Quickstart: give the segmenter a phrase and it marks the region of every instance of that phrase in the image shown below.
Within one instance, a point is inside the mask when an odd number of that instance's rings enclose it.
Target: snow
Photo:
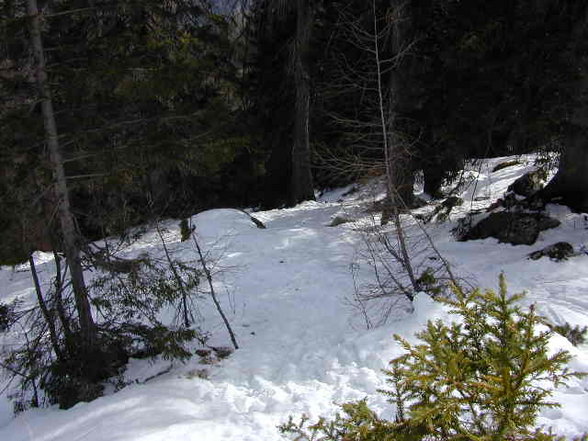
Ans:
[[[240,349],[215,364],[202,364],[196,356],[185,364],[161,360],[131,360],[124,378],[129,385],[89,403],[81,403],[66,411],[54,408],[29,410],[13,418],[6,392],[0,397],[0,441],[162,441],[187,440],[260,441],[281,439],[275,426],[303,413],[312,417],[333,415],[339,404],[368,397],[371,406],[389,418],[395,410],[376,390],[386,386],[381,370],[402,351],[391,337],[395,332],[409,339],[431,318],[450,319],[446,309],[423,294],[417,295],[412,312],[401,306],[384,326],[366,330],[351,302],[355,291],[350,266],[356,262],[364,244],[360,230],[371,222],[365,210],[374,189],[366,186],[350,193],[351,186],[323,194],[318,202],[306,202],[293,208],[252,213],[268,227],[259,230],[245,213],[232,209],[204,211],[190,219],[202,246],[214,264],[216,288],[238,338]],[[493,166],[510,158],[486,160],[466,174],[479,177],[479,182],[461,191],[465,204],[455,209],[447,223],[428,225],[428,230],[441,254],[450,261],[455,272],[472,284],[494,288],[499,272],[505,272],[511,293],[527,289],[526,304],[536,303],[539,311],[555,323],[588,324],[588,256],[582,253],[566,262],[529,261],[526,254],[563,239],[571,243],[577,251],[588,242],[585,218],[560,206],[549,206],[549,213],[563,223],[559,228],[544,231],[534,246],[513,246],[490,239],[463,243],[455,241],[450,232],[458,219],[471,209],[484,208],[497,199],[514,179],[532,168],[532,157],[522,157],[522,164],[491,173]],[[563,407],[543,411],[538,424],[552,427],[560,435],[575,436],[588,430],[588,379],[573,381],[570,388],[558,390],[554,397]],[[26,264],[14,269],[5,267],[0,270],[0,300],[9,301],[17,297],[29,302],[35,301]],[[180,259],[196,261],[194,244],[180,241],[178,221],[171,220],[161,224],[169,250]],[[210,301],[201,304],[202,328],[212,331],[212,343],[230,347],[230,340]],[[155,230],[149,230],[135,243],[124,250],[124,255],[162,255],[161,240]],[[588,346],[574,347],[562,336],[553,336],[552,350],[566,349],[574,355],[571,368],[588,372]],[[52,254],[36,253],[35,258],[43,284],[51,283]],[[357,222],[328,227],[334,215],[343,213]],[[359,279],[366,281],[371,277],[370,268],[360,263]],[[415,225],[407,218],[406,227],[416,235]]]

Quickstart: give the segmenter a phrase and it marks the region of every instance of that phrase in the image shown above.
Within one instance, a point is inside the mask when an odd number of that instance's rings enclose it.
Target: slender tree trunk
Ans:
[[[72,284],[79,321],[84,351],[93,352],[97,337],[96,327],[92,316],[83,274],[80,256],[77,232],[74,219],[71,211],[67,184],[59,142],[52,101],[47,75],[41,31],[41,24],[36,0],[27,0],[27,6],[29,17],[31,40],[35,58],[37,84],[44,122],[46,141],[54,179],[54,189],[58,202],[58,216],[64,245],[64,249],[70,270]]]
[[[444,150],[445,146],[439,141],[435,143],[430,128],[427,128],[424,138],[424,145],[420,149],[418,157],[419,168],[422,168],[423,176],[424,192],[435,199],[443,197],[441,190],[442,184],[446,173],[445,166],[446,161]]]
[[[310,82],[308,70],[308,56],[312,23],[312,14],[309,0],[297,0],[297,20],[294,55],[294,75],[296,91],[294,141],[292,151],[292,168],[290,201],[292,205],[305,200],[314,200],[314,193],[311,169],[309,134],[310,104]]]
[[[383,226],[392,217],[395,227],[401,259],[399,259],[408,275],[414,289],[417,290],[417,285],[412,266],[407,243],[399,213],[399,209],[404,203],[403,196],[404,188],[400,187],[399,182],[406,179],[406,170],[399,169],[397,160],[401,159],[402,152],[398,152],[399,144],[394,129],[394,121],[395,89],[391,88],[389,92],[392,98],[388,99],[390,118],[386,118],[386,110],[383,89],[382,72],[382,63],[380,54],[379,35],[377,20],[376,0],[372,0],[373,18],[374,52],[377,69],[378,100],[386,166],[387,197],[385,202],[381,222]],[[414,175],[409,175],[410,189],[410,195],[412,198],[412,184],[414,180]],[[394,74],[392,73],[391,86],[395,86]],[[412,301],[412,294],[407,297]]]
[[[414,183],[414,173],[409,143],[403,138],[398,120],[399,113],[409,105],[405,96],[407,63],[404,59],[406,50],[410,43],[407,30],[409,24],[406,15],[406,0],[392,0],[391,5],[393,23],[391,31],[391,49],[392,55],[395,59],[393,68],[391,69],[388,84],[388,98],[385,104],[387,135],[385,154],[387,185],[387,197],[381,222],[385,223],[392,215],[390,211],[411,207],[414,201],[413,187]]]
[[[54,320],[53,315],[49,310],[43,297],[42,290],[38,277],[34,260],[33,255],[30,253],[29,258],[30,269],[37,297],[38,304],[42,314],[48,327],[50,339],[55,353],[58,359],[62,360],[63,356],[60,347]]]
[[[214,287],[211,271],[206,261],[206,258],[201,247],[200,246],[195,234],[192,232],[192,238],[198,254],[200,262],[209,286],[211,296],[214,304],[228,332],[231,339],[233,345],[235,349],[239,349],[238,343],[229,321],[224,312],[216,294]]]
[[[65,272],[62,273],[61,258],[54,248],[53,252],[56,272],[54,285],[55,291],[55,303],[58,316],[60,320],[65,340],[68,355],[74,354],[75,348],[75,343],[73,334],[70,327],[70,321],[65,310],[63,298],[64,281],[66,276]]]
[[[435,199],[442,198],[443,196],[441,190],[442,185],[444,176],[444,171],[441,165],[437,163],[429,163],[423,166],[424,184],[424,192],[426,193]]]
[[[162,243],[167,262],[174,278],[175,279],[182,297],[182,304],[181,308],[182,312],[183,320],[185,328],[189,328],[190,324],[193,319],[190,312],[188,308],[188,293],[180,274],[176,268],[175,264],[170,254],[162,232],[159,226],[159,220],[156,223],[156,229]]]

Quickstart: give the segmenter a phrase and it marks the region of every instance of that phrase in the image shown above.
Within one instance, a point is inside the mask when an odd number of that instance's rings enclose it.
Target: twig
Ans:
[[[159,225],[159,221],[156,221],[156,229],[163,246],[164,252],[168,263],[174,277],[177,283],[182,295],[182,303],[184,324],[187,329],[190,325],[190,319],[194,320],[193,319],[190,314],[188,310],[187,300],[188,294],[184,285],[184,283],[176,268],[176,267],[171,257]]]
[[[203,252],[197,240],[194,232],[192,232],[192,239],[194,243],[199,256],[199,259],[206,277],[209,287],[211,296],[218,312],[221,317],[230,336],[232,342],[235,349],[239,348],[235,335],[225,314],[218,300],[213,284],[212,275],[209,269]]]

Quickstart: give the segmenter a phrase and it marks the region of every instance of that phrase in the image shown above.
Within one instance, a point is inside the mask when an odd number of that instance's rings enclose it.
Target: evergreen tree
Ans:
[[[362,401],[343,405],[343,413],[332,420],[321,419],[316,424],[308,425],[306,417],[296,424],[292,419],[281,427],[282,433],[293,434],[297,440],[345,441],[350,439],[361,441],[475,440],[482,441],[525,440],[546,441],[559,439],[549,431],[534,427],[539,409],[558,406],[549,400],[553,386],[561,386],[572,378],[585,375],[568,371],[566,365],[572,357],[564,350],[551,355],[549,348],[550,333],[538,329],[544,322],[533,307],[524,311],[518,303],[523,295],[508,296],[504,276],[500,276],[499,292],[474,290],[467,293],[456,287],[453,299],[442,299],[459,318],[458,322],[447,324],[440,321],[429,321],[424,330],[417,334],[420,342],[414,345],[396,335],[407,353],[391,361],[390,368],[385,372],[391,389],[382,391],[396,407],[396,417],[394,421],[383,420]]]
[[[154,318],[160,307],[177,302],[177,290],[182,291],[182,304],[187,318],[188,290],[197,284],[197,274],[181,275],[189,269],[168,259],[176,285],[170,284],[168,271],[139,262],[121,273],[134,272],[126,280],[109,260],[90,249],[82,233],[105,236],[164,210],[180,196],[172,192],[172,176],[185,185],[202,176],[216,173],[233,160],[247,142],[230,122],[238,111],[233,93],[235,68],[231,55],[229,22],[199,1],[58,1],[44,4],[39,12],[36,0],[2,3],[10,12],[2,21],[2,32],[7,38],[2,50],[1,96],[7,98],[0,111],[0,135],[4,172],[1,179],[3,201],[15,201],[16,211],[1,219],[15,232],[33,235],[22,239],[11,257],[28,258],[40,308],[24,315],[32,321],[24,346],[8,354],[5,365],[21,374],[23,390],[34,389],[33,406],[40,405],[38,389],[43,389],[51,401],[65,407],[100,395],[100,381],[114,374],[132,351],[136,340],[183,357],[188,356],[181,343],[197,334],[191,329],[169,330]],[[31,253],[44,241],[54,253],[57,274],[52,292],[42,292]],[[114,308],[112,316],[96,325],[84,277],[82,259],[96,270],[105,266],[108,272],[103,281],[104,294],[95,285],[92,306],[104,309]],[[154,324],[120,322],[142,314]],[[70,282],[66,280],[59,253],[64,250]],[[147,295],[139,303],[132,297],[120,298],[121,294]],[[155,272],[155,279],[149,279],[143,272]],[[19,181],[24,174],[35,179]],[[73,302],[67,288],[71,282]]]
[[[86,368],[99,361],[97,341],[97,332],[91,310],[81,262],[79,236],[71,209],[68,185],[66,181],[63,158],[59,142],[51,90],[50,90],[46,68],[45,53],[42,40],[40,16],[36,0],[27,0],[27,10],[30,22],[31,45],[34,53],[34,64],[38,93],[45,130],[45,136],[54,183],[53,190],[56,200],[56,208],[65,254],[67,259],[77,312],[80,334],[77,348],[80,352]],[[33,265],[31,257],[30,262]]]
[[[460,166],[460,161],[454,162],[451,158],[484,157],[534,151],[543,148],[552,148],[563,140],[571,110],[581,103],[578,99],[581,95],[572,89],[578,74],[572,53],[583,44],[584,40],[577,31],[578,18],[583,16],[579,2],[519,0],[488,2],[440,2],[416,15],[418,25],[424,38],[418,48],[429,66],[418,79],[425,91],[425,103],[418,119],[426,124],[430,138],[429,144],[424,144],[419,157],[425,171],[425,186],[434,190],[439,184],[428,186],[429,175],[433,180]]]
[[[255,92],[258,100],[257,108],[268,107],[260,110],[265,114],[260,123],[260,129],[268,132],[263,135],[266,148],[272,152],[267,164],[268,172],[266,205],[295,204],[305,200],[315,199],[311,166],[310,134],[311,116],[311,67],[310,46],[315,14],[321,2],[315,3],[305,0],[289,2],[282,0],[261,0],[253,5],[257,22],[257,69],[259,73],[258,87]],[[285,125],[291,127],[291,133],[278,131],[276,125]],[[277,65],[282,72],[272,71]],[[281,95],[276,95],[276,91],[283,91]]]
[[[586,99],[588,91],[588,46],[586,42],[588,35],[588,5],[581,1],[562,1],[555,4],[564,20],[559,31],[571,36],[567,45],[559,47],[565,49],[561,55],[566,61],[571,60],[572,75],[568,75],[562,83],[566,98],[575,105],[563,123],[563,149],[557,174],[544,190],[541,196],[546,199],[564,203],[577,210],[588,212],[588,111],[588,103]]]
[[[121,232],[126,227],[162,213],[179,215],[218,203],[218,198],[226,195],[241,203],[253,198],[240,190],[244,182],[254,182],[258,173],[255,168],[255,154],[238,118],[241,112],[237,93],[232,24],[226,18],[211,11],[205,3],[194,0],[163,2],[117,2],[106,0],[89,4],[64,0],[46,5],[43,17],[48,53],[48,73],[51,83],[74,212],[84,232],[94,237]],[[17,151],[31,151],[42,144],[25,130],[2,131],[3,144]],[[24,126],[34,127],[34,116],[29,113],[31,102],[21,101],[0,123],[7,126],[16,119]],[[7,20],[7,41],[14,47],[9,62],[26,64],[27,45],[17,44],[20,36]],[[27,88],[28,77],[21,74],[21,82],[13,87]],[[229,176],[236,182],[221,188],[221,181]]]

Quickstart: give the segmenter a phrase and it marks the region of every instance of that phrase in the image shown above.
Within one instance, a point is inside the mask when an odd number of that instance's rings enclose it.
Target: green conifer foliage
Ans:
[[[425,329],[417,335],[422,342],[414,346],[399,336],[395,337],[408,352],[390,363],[400,374],[400,385],[409,392],[406,397],[409,404],[408,421],[410,425],[423,425],[435,439],[473,439],[477,440],[534,439],[536,434],[533,428],[539,409],[544,406],[553,407],[558,405],[548,401],[552,386],[563,384],[575,374],[564,369],[571,357],[565,350],[549,355],[548,346],[550,332],[537,330],[542,321],[532,306],[527,312],[517,304],[524,294],[508,296],[505,279],[501,274],[499,292],[475,290],[469,293],[455,288],[455,298],[443,300],[460,319],[459,323],[444,324],[440,321],[429,321]],[[394,371],[387,371],[387,375],[394,376]]]
[[[505,279],[501,274],[498,292],[475,290],[468,292],[456,287],[452,298],[441,299],[460,320],[449,324],[439,321],[429,321],[424,330],[418,333],[419,343],[413,344],[399,336],[394,336],[406,350],[405,354],[391,361],[389,369],[385,371],[391,389],[382,391],[396,407],[396,418],[393,422],[380,419],[367,406],[365,401],[343,405],[344,414],[331,421],[321,420],[313,425],[306,425],[306,418],[297,424],[292,421],[280,427],[282,433],[294,434],[298,440],[435,440],[492,441],[515,440],[558,440],[551,432],[534,427],[540,408],[559,406],[548,400],[554,387],[565,385],[569,379],[585,374],[570,372],[566,367],[572,356],[563,350],[553,354],[547,349],[551,332],[540,330],[545,321],[536,312],[534,307],[523,309],[518,302],[524,294],[508,295]]]

